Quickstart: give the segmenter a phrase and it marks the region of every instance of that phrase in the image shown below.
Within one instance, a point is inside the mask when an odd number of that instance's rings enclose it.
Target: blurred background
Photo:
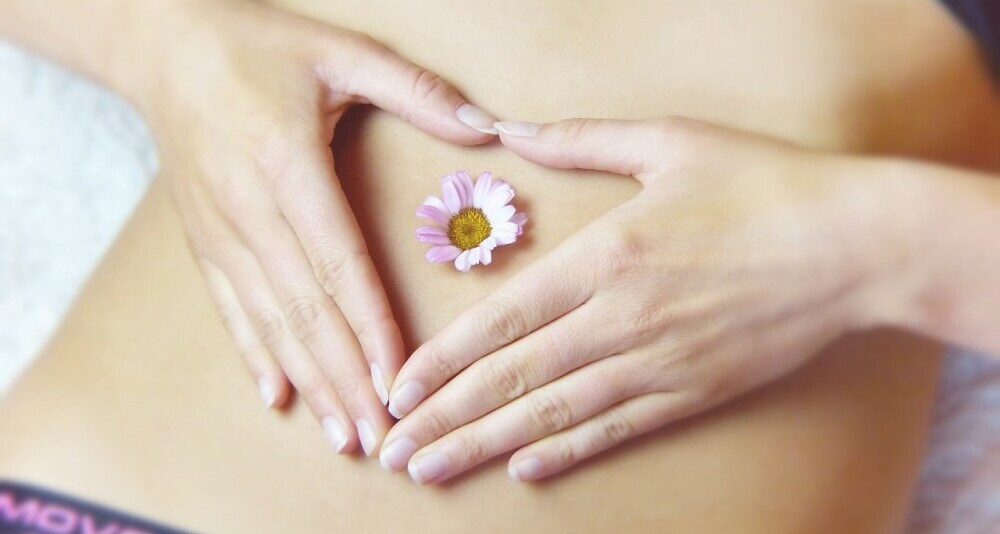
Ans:
[[[117,96],[0,41],[0,395],[40,349],[142,195],[157,169],[156,154],[147,128],[133,110]],[[945,362],[929,449],[907,532],[943,534],[1000,532],[1000,400],[1000,365],[954,350]]]

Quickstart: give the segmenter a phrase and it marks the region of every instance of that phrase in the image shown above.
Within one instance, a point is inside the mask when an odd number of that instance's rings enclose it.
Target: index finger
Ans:
[[[388,300],[357,223],[335,174],[331,152],[326,147],[309,151],[287,169],[281,182],[276,184],[277,203],[301,242],[321,286],[333,299],[357,337],[370,368],[374,388],[384,406],[388,401],[387,387],[392,382],[404,359],[401,333],[393,317]]]
[[[408,414],[428,395],[475,361],[538,329],[583,304],[593,293],[593,285],[578,261],[583,251],[576,243],[564,243],[562,246],[511,278],[485,298],[460,315],[431,339],[418,348],[400,370],[390,395],[389,412],[398,419]]]

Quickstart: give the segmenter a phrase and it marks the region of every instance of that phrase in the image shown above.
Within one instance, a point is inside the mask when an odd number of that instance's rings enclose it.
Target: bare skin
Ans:
[[[899,526],[917,465],[935,378],[937,345],[886,331],[843,340],[801,371],[710,413],[669,428],[538,487],[511,486],[504,464],[490,464],[439,490],[417,491],[404,477],[383,475],[375,464],[334,457],[300,403],[284,417],[259,412],[254,384],[248,382],[185,246],[179,220],[158,185],[82,296],[57,338],[0,407],[0,476],[32,481],[198,530],[255,532],[360,529],[541,531],[598,529],[775,532],[888,532]],[[330,3],[288,3],[284,7],[355,30],[363,30],[458,83],[463,92],[500,114],[543,121],[575,115],[629,117],[685,114],[822,148],[878,151],[984,165],[992,153],[981,143],[983,126],[995,113],[987,82],[967,37],[932,3],[888,2],[882,7],[899,23],[890,46],[844,39],[844,35],[868,35],[871,3],[844,5],[761,3],[751,12],[739,12],[740,3],[720,7],[727,17],[683,10],[682,3],[604,13],[556,5],[514,7],[488,26],[453,22],[485,20],[474,5],[350,9]],[[417,347],[491,289],[639,190],[616,176],[542,169],[496,146],[470,150],[435,141],[386,114],[349,115],[338,129],[337,170],[384,283],[408,349]],[[422,262],[412,212],[443,174],[462,168],[491,170],[512,182],[532,220],[525,240],[485,271],[468,277]],[[907,54],[929,33],[938,37],[933,52],[914,58]],[[913,79],[961,81],[957,86],[911,83]],[[775,19],[800,32],[773,32]],[[573,28],[545,23],[573,16]],[[934,131],[912,127],[927,120],[939,125]],[[575,41],[581,27],[601,31]],[[249,517],[245,510],[268,510],[267,517]],[[876,95],[895,94],[887,109]],[[636,31],[645,24],[672,31]]]

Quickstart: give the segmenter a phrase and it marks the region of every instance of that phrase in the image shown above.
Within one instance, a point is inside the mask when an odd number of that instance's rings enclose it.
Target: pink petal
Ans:
[[[473,201],[473,206],[478,208],[482,207],[487,197],[487,194],[492,187],[493,183],[493,176],[491,172],[487,171],[481,174],[477,180],[474,188]]]
[[[481,261],[482,265],[490,265],[492,258],[492,253],[490,248],[487,248],[482,245],[481,244],[479,248],[481,255]]]
[[[420,242],[441,245],[450,245],[451,242],[443,228],[428,225],[419,227],[416,232],[417,238]]]
[[[454,259],[454,264],[457,269],[462,272],[468,272],[471,268],[471,263],[469,263],[469,252],[471,252],[467,250],[462,252]]]
[[[506,205],[496,210],[485,212],[490,226],[495,227],[507,222],[511,219],[515,212],[514,206],[510,205]]]
[[[510,244],[516,241],[517,236],[516,232],[504,231],[500,231],[494,230],[491,237],[494,237],[499,245],[505,245]]]
[[[442,203],[440,208],[425,203],[417,209],[417,216],[428,219],[443,225],[447,225],[450,221],[450,217],[444,204]],[[440,202],[440,199],[434,199]]]
[[[459,196],[462,208],[466,208],[472,206],[474,188],[471,177],[466,171],[462,170],[455,174],[457,181]]]
[[[458,214],[462,207],[458,190],[455,184],[452,180],[443,180],[442,187],[445,204],[451,215]]]
[[[424,258],[429,262],[442,263],[451,261],[458,257],[462,251],[457,247],[450,245],[444,246],[435,246],[429,249]]]
[[[527,215],[523,212],[517,212],[511,219],[511,221],[520,227],[525,225],[527,221]]]
[[[501,187],[497,188],[489,195],[482,208],[485,212],[489,212],[497,210],[507,204],[514,196],[514,191],[508,186],[504,185]]]

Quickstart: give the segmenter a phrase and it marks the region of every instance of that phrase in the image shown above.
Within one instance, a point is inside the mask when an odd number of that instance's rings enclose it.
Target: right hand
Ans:
[[[493,118],[472,106],[447,82],[401,58],[364,35],[337,29],[250,2],[201,2],[168,13],[160,27],[176,31],[158,38],[169,42],[161,62],[147,57],[150,84],[136,97],[157,138],[164,170],[186,233],[229,330],[268,407],[283,405],[294,385],[339,453],[355,450],[360,443],[366,454],[375,452],[392,423],[385,409],[387,385],[392,384],[404,358],[401,336],[355,218],[338,183],[330,145],[336,123],[350,105],[367,102],[398,115],[425,132],[452,143],[472,145],[491,141]]]

